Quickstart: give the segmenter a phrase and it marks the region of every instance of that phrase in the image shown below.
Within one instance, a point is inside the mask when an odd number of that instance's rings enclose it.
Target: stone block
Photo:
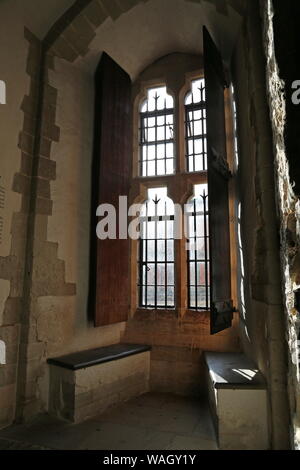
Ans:
[[[80,36],[89,42],[95,37],[95,33],[94,28],[88,20],[82,14],[80,15],[79,15],[73,20],[72,25],[79,36]]]
[[[36,115],[36,100],[34,100],[32,96],[25,95],[22,102],[21,106],[21,110],[28,115],[32,116],[34,118]]]
[[[31,401],[36,399],[37,393],[37,384],[36,380],[33,380],[29,381],[21,381],[20,385],[22,386],[20,388],[22,391],[20,395],[21,398],[26,401]]]
[[[30,81],[29,90],[29,97],[31,101],[35,104],[35,110],[37,111],[39,97],[40,87],[40,77],[38,76],[34,77],[32,76]],[[35,115],[31,115],[32,119],[36,120],[36,113]]]
[[[35,48],[39,48],[41,43],[39,39],[26,27],[24,27],[24,37],[30,44],[31,45],[37,47]]]
[[[12,326],[4,326],[0,327],[0,339],[4,341],[7,346],[14,345],[18,344],[19,332],[19,327],[18,325],[14,325]]]
[[[52,52],[59,57],[64,59],[72,63],[73,62],[75,61],[79,54],[78,53],[72,46],[72,45],[65,40],[62,35],[55,42],[51,49],[51,53]]]
[[[74,371],[53,365],[50,365],[50,395],[49,412],[57,416],[63,417],[74,422],[79,422],[97,415],[101,413],[110,406],[133,397],[149,390],[150,364],[150,351],[144,352]]]
[[[25,175],[20,173],[16,173],[14,177],[13,186],[13,190],[18,193],[26,195],[30,195],[31,183],[31,178]]]
[[[5,320],[5,313],[6,305],[8,301],[8,298],[10,290],[10,281],[7,279],[0,279],[0,326],[8,323]]]
[[[112,395],[106,396],[104,399],[102,396],[101,402],[93,402],[85,406],[80,407],[76,407],[73,419],[72,419],[75,423],[79,423],[98,416],[110,407],[117,403],[119,399],[118,395],[110,394]]]
[[[41,408],[40,401],[35,397],[30,400],[26,401],[25,400],[24,406],[22,412],[22,418],[24,422],[29,421],[33,418],[32,417],[37,415],[41,412]]]
[[[42,137],[53,141],[58,142],[60,137],[60,128],[54,124],[54,123],[49,120],[43,120],[42,129]]]
[[[16,379],[16,364],[6,364],[4,365],[0,365],[0,387],[1,387],[14,384]]]
[[[46,63],[45,65],[48,70],[51,69],[49,70],[54,70],[54,58],[53,54],[49,53],[47,53],[46,58]]]
[[[44,103],[43,114],[43,121],[45,121],[49,123],[53,123],[54,125],[56,118],[56,105],[55,105],[50,102],[49,104],[46,99]]]
[[[50,183],[48,180],[40,178],[36,178],[37,196],[40,197],[44,198],[49,199],[51,198]]]
[[[80,15],[66,29],[63,34],[64,38],[75,48],[79,55],[84,55],[88,51],[88,47],[91,42],[95,36],[94,28],[88,20],[82,15]]]
[[[44,87],[44,104],[45,106],[49,106],[51,105],[55,107],[56,106],[57,98],[57,89],[52,86],[48,84],[47,83]]]
[[[93,392],[94,391],[90,390],[89,391],[81,393],[76,395],[76,408],[79,407],[77,408],[83,407],[92,403],[93,401]]]
[[[269,450],[268,411],[268,401],[266,384],[262,375],[247,357],[241,354],[226,354],[206,353],[207,371],[207,381],[209,400],[217,432],[220,450]]]
[[[10,405],[10,406],[3,408],[0,405],[0,429],[2,429],[9,426],[13,422],[14,418],[14,409],[13,405]]]
[[[27,360],[25,364],[24,364],[26,368],[26,379],[28,382],[32,381],[36,381],[38,378],[43,376],[45,372],[44,367],[45,369],[45,364],[41,363],[40,359],[30,359],[32,360]]]
[[[125,12],[126,12],[135,6],[139,3],[139,0],[117,0],[117,2],[124,13]]]
[[[47,237],[47,229],[48,219],[47,215],[36,214],[36,222],[34,228],[34,239],[37,239],[41,241],[45,241]]]
[[[40,155],[44,157],[48,158],[50,157],[52,140],[49,139],[45,137],[43,137],[41,138],[40,147]]]
[[[20,346],[21,356],[25,358],[26,358],[27,361],[37,360],[41,360],[43,356],[45,351],[45,347],[46,347],[44,342],[30,342],[29,344],[23,343]]]
[[[123,13],[122,9],[117,1],[118,0],[101,0],[101,2],[103,6],[109,15],[113,20],[115,20]]]
[[[218,406],[219,430],[219,445],[222,450],[265,450],[269,448],[268,434],[267,407],[267,390],[238,390],[232,389],[230,390],[220,390],[218,393]]]
[[[52,215],[52,208],[53,204],[52,200],[39,197],[38,197],[36,201],[36,212],[37,214]]]
[[[26,71],[29,76],[37,80],[39,77],[40,70],[40,66],[41,50],[30,47],[29,52],[28,58],[27,60]]]
[[[28,134],[33,136],[35,135],[36,127],[36,121],[33,117],[28,114],[25,113],[24,115],[23,126],[23,131]]]
[[[6,344],[6,364],[16,364],[18,359],[18,347],[17,343],[13,344]]]
[[[4,310],[3,315],[3,325],[11,325],[17,323],[19,323],[22,309],[22,299],[18,297],[8,297],[6,301]]]
[[[15,397],[16,389],[15,384],[11,384],[0,387],[0,409],[12,407],[15,401]]]
[[[143,380],[141,381],[137,380],[139,381],[134,381],[129,385],[125,388],[121,389],[119,393],[119,401],[127,401],[134,397],[138,396],[149,391],[149,381]]]
[[[91,23],[97,27],[104,22],[107,17],[107,14],[104,10],[100,3],[94,0],[83,10],[83,14],[89,21]]]
[[[56,162],[47,158],[43,158],[41,155],[39,159],[38,172],[38,176],[49,180],[55,180],[56,178]]]
[[[28,154],[24,153],[22,153],[21,160],[21,168],[20,172],[24,174],[24,175],[31,176],[32,172],[32,156]]]
[[[19,136],[19,140],[18,145],[21,150],[31,155],[33,154],[34,142],[34,137],[31,135],[24,132],[20,132]]]
[[[151,372],[150,376],[151,390],[159,392],[166,392],[188,396],[199,396],[200,393],[204,393],[204,375],[203,366],[198,359],[198,363],[185,361],[183,362],[177,361],[151,360]]]

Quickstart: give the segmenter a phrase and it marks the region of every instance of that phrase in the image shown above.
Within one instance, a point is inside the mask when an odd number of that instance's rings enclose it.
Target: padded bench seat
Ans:
[[[247,450],[260,450],[269,448],[267,405],[267,393],[266,384],[263,376],[257,368],[244,354],[232,353],[215,353],[205,352],[205,359],[207,370],[208,392],[210,405],[214,419],[220,449]]]
[[[55,358],[50,358],[46,361],[51,364],[68,369],[77,370],[116,360],[146,351],[150,351],[151,347],[147,345],[131,344],[116,344],[112,345],[84,351],[73,353]]]
[[[150,365],[150,353],[151,347],[147,345],[129,344],[114,344],[114,345],[97,348],[48,359],[50,374],[49,413],[61,418],[75,422],[79,422],[98,415],[110,406],[114,405],[149,391]]]

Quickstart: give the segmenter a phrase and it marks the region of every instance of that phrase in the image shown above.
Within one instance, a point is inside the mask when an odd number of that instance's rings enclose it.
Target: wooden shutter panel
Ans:
[[[205,26],[203,32],[204,56],[205,84],[206,92],[207,124],[208,177],[209,218],[210,238],[210,283],[211,305],[211,335],[230,327],[231,327],[233,315],[233,309],[231,297],[230,241],[229,226],[228,181],[231,175],[227,164],[226,149],[225,115],[224,104],[224,90],[226,83],[222,60],[219,52]]]
[[[118,210],[119,196],[128,196],[130,183],[131,171],[131,81],[129,75],[105,53],[103,53],[96,75],[95,122],[95,131],[93,177],[94,181],[93,192],[93,200],[91,258],[91,284],[90,303],[93,307],[95,327],[124,321],[128,319],[130,293],[129,274],[129,239],[118,239]],[[99,240],[96,235],[96,207],[103,203],[113,204],[117,212],[117,239],[113,240],[109,239]]]

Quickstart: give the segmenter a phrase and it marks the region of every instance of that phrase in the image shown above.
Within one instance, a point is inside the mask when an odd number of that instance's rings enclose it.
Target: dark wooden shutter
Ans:
[[[130,183],[131,167],[131,83],[129,75],[105,53],[103,53],[96,75],[94,162],[93,160],[93,188],[91,258],[91,287],[89,304],[94,313],[95,327],[124,321],[128,319],[130,292],[129,273],[129,239],[118,239],[118,223],[117,225],[117,240],[99,240],[96,235],[96,227],[97,221],[95,216],[97,206],[103,203],[113,204],[117,211],[117,223],[118,221],[118,208],[119,196],[128,196]]]
[[[207,122],[208,177],[209,216],[210,238],[210,280],[211,302],[211,335],[230,327],[232,323],[233,311],[231,296],[230,244],[229,223],[228,180],[231,175],[227,164],[226,149],[225,115],[224,104],[224,89],[227,85],[224,72],[222,58],[205,26],[203,32],[204,56],[205,84],[206,90]]]

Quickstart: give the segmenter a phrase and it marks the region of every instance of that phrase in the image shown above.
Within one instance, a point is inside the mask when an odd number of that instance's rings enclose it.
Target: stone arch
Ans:
[[[124,24],[124,14],[133,14],[132,10],[144,4],[153,4],[158,12],[156,18],[159,19],[160,12],[155,2],[148,0],[77,0],[73,6],[66,11],[50,30],[43,41],[45,52],[73,63],[80,58],[84,57],[88,54],[90,45],[105,22],[121,20]],[[223,43],[227,41],[226,36],[230,37],[234,34],[232,26],[236,25],[246,9],[245,2],[241,0],[184,0],[180,1],[176,4],[172,3],[173,9],[184,8],[185,15],[190,11],[199,18],[198,24],[199,40],[197,41],[200,45],[202,41],[201,27],[202,23],[201,18],[209,25],[222,50]],[[225,33],[220,39],[217,34],[220,19],[228,23]],[[167,51],[163,51],[152,57],[150,61],[143,65],[143,69],[157,59],[168,53],[176,51],[171,49]],[[178,22],[173,28],[173,35],[179,33],[182,22]],[[168,26],[165,22],[161,25],[158,21],[159,28],[167,30]],[[150,33],[154,25],[149,23]],[[130,24],[134,26],[134,22]]]

